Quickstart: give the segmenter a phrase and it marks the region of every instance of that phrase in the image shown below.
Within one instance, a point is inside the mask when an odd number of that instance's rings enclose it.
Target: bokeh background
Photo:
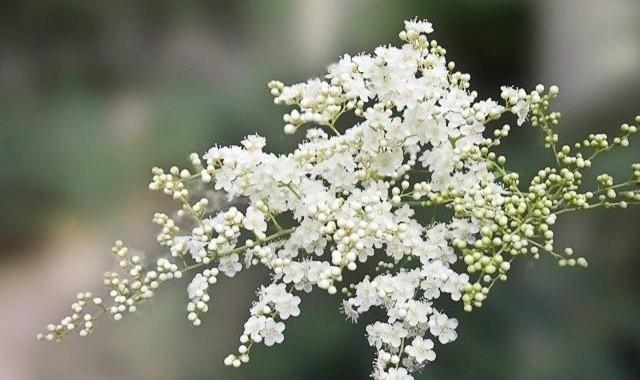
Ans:
[[[64,315],[77,289],[100,290],[102,270],[114,268],[109,250],[113,240],[122,238],[150,255],[158,251],[150,221],[155,209],[169,209],[170,200],[147,191],[150,167],[187,163],[188,152],[206,150],[210,145],[235,143],[254,130],[267,137],[273,151],[290,150],[295,140],[282,137],[281,109],[275,108],[265,85],[271,78],[291,82],[322,74],[327,64],[345,52],[356,53],[396,40],[404,18],[430,18],[440,40],[461,69],[471,73],[473,85],[483,97],[497,96],[501,84],[513,84],[530,88],[539,82],[560,85],[561,97],[555,108],[563,112],[562,141],[569,142],[594,131],[611,131],[640,112],[640,3],[636,0],[515,0],[383,1],[379,0],[231,1],[6,1],[0,8],[0,380],[63,379],[346,379],[368,379],[372,352],[363,337],[364,325],[350,325],[338,314],[333,297],[316,295],[306,297],[302,316],[288,323],[285,344],[270,349],[256,348],[250,365],[238,370],[223,367],[222,358],[234,350],[255,288],[266,279],[258,269],[221,282],[213,292],[213,304],[202,327],[195,329],[185,319],[185,286],[168,286],[132,318],[118,324],[107,322],[89,339],[73,337],[58,345],[37,344],[33,336],[49,321]],[[461,316],[460,340],[439,350],[439,360],[417,379],[640,379],[640,209],[573,215],[560,221],[558,237],[590,260],[590,270],[559,270],[551,260],[516,263],[509,283],[496,288],[483,310]],[[526,128],[516,131],[509,146],[512,166],[530,174],[546,160],[537,131]],[[607,156],[598,168],[626,177],[626,163],[640,159],[640,145]]]

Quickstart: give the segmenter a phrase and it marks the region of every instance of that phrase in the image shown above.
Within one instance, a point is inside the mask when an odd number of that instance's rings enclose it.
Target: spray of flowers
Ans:
[[[158,212],[152,220],[160,229],[157,239],[165,252],[154,258],[135,255],[119,240],[112,249],[123,271],[104,273],[105,298],[79,292],[69,315],[37,336],[44,341],[59,341],[74,330],[84,337],[93,332],[98,320],[108,316],[116,322],[133,313],[167,283],[188,276],[186,318],[195,326],[200,325],[211,301],[211,291],[220,276],[233,277],[240,271],[259,265],[270,272],[270,282],[258,289],[236,349],[223,362],[236,368],[250,361],[251,348],[259,344],[270,346],[283,342],[287,319],[300,316],[301,295],[317,289],[336,296],[346,318],[354,322],[371,308],[383,309],[385,317],[366,326],[366,339],[375,350],[372,377],[377,380],[408,380],[435,359],[438,346],[457,340],[458,320],[442,309],[448,298],[459,303],[466,312],[482,306],[496,283],[506,281],[514,261],[548,256],[562,267],[587,267],[586,259],[575,256],[571,248],[555,249],[554,224],[564,213],[599,208],[621,208],[640,203],[640,163],[632,163],[628,179],[616,181],[608,174],[597,175],[597,183],[583,183],[583,174],[598,156],[613,149],[626,147],[638,127],[623,123],[616,138],[595,133],[574,144],[559,146],[556,128],[561,114],[548,110],[559,88],[539,85],[532,91],[503,86],[498,100],[481,100],[470,88],[470,75],[456,70],[454,62],[446,60],[446,49],[429,37],[433,27],[428,21],[410,20],[399,35],[403,46],[379,46],[372,54],[344,55],[324,76],[289,86],[274,80],[268,86],[276,104],[290,108],[283,117],[285,134],[306,133],[306,137],[292,153],[277,155],[265,151],[266,139],[257,135],[247,136],[239,146],[215,146],[203,155],[190,154],[191,168],[154,169],[149,189],[170,195],[181,207],[173,217]],[[507,158],[494,152],[512,130],[503,117],[539,129],[554,164],[541,168],[528,183],[521,183],[519,174],[506,167]],[[204,194],[213,189],[227,195],[229,207],[217,210]]]

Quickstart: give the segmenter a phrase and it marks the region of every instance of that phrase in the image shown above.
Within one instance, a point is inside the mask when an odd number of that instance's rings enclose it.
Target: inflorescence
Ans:
[[[587,267],[586,258],[576,256],[571,248],[555,249],[554,227],[559,216],[569,212],[599,208],[623,208],[640,203],[640,163],[632,164],[629,178],[619,183],[607,174],[598,175],[596,184],[583,183],[583,174],[600,154],[629,145],[629,139],[639,131],[635,125],[623,124],[617,137],[594,133],[576,144],[560,146],[556,128],[561,114],[548,110],[559,88],[539,85],[532,91],[503,86],[499,101],[477,99],[477,93],[470,90],[470,75],[455,70],[456,65],[445,58],[446,50],[427,35],[433,31],[430,22],[411,20],[400,34],[402,47],[378,46],[373,54],[346,55],[329,67],[327,76],[290,86],[274,80],[268,86],[277,104],[292,108],[283,118],[286,135],[306,129],[306,138],[292,153],[280,155],[264,152],[265,138],[253,134],[243,140],[241,146],[213,147],[205,155],[190,154],[191,169],[154,169],[149,189],[170,195],[181,207],[175,218],[157,212],[152,219],[161,229],[156,240],[167,250],[154,263],[131,253],[121,240],[112,249],[123,272],[107,272],[103,279],[109,295],[105,299],[81,292],[71,307],[72,312],[37,338],[57,342],[74,330],[84,337],[93,331],[97,320],[106,315],[117,321],[134,312],[166,282],[188,276],[186,318],[195,326],[200,325],[211,301],[211,291],[221,275],[228,277],[253,266],[263,266],[271,273],[271,283],[258,290],[236,352],[224,358],[224,364],[236,367],[248,362],[254,344],[270,346],[283,342],[286,320],[300,315],[300,295],[316,288],[341,297],[341,310],[352,322],[372,308],[384,309],[386,317],[365,327],[368,341],[376,350],[372,378],[406,380],[436,359],[436,346],[456,340],[458,320],[445,314],[440,298],[445,295],[469,311],[482,306],[496,282],[506,281],[515,258],[548,256],[564,267]],[[512,130],[510,125],[497,122],[512,113],[518,126],[526,122],[543,132],[545,147],[551,151],[553,164],[539,170],[526,186],[518,174],[506,167],[507,158],[495,152]],[[223,191],[235,205],[221,211],[212,207],[202,188]],[[341,117],[347,113],[358,122],[348,127]],[[429,222],[418,216],[435,215]],[[364,265],[373,259],[376,265]]]

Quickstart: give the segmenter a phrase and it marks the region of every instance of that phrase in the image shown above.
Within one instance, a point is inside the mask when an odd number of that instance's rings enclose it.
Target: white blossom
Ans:
[[[430,339],[425,339],[419,336],[412,340],[411,344],[406,347],[407,354],[414,358],[420,365],[425,361],[435,361],[436,355],[433,350],[434,344]]]
[[[239,256],[236,254],[231,254],[231,255],[220,257],[219,262],[218,269],[222,272],[229,277],[234,277],[236,273],[237,273],[242,269],[242,265],[239,261]]]
[[[429,332],[439,339],[440,343],[445,344],[453,341],[457,338],[457,334],[455,330],[458,325],[457,319],[453,318],[448,318],[445,314],[439,313],[435,313],[429,320]]]
[[[291,153],[276,154],[265,151],[266,138],[250,134],[236,146],[214,146],[203,155],[190,154],[191,169],[154,169],[149,189],[169,195],[180,206],[175,216],[157,212],[152,220],[159,227],[158,242],[168,252],[149,264],[118,240],[111,249],[122,271],[107,272],[103,278],[109,297],[104,299],[82,291],[71,305],[72,312],[56,324],[50,324],[37,338],[55,342],[74,330],[86,337],[103,314],[118,322],[156,294],[158,287],[171,280],[193,275],[187,286],[187,319],[198,327],[220,272],[231,278],[244,269],[261,266],[268,272],[270,284],[261,287],[251,305],[237,351],[223,359],[226,365],[236,367],[248,362],[253,344],[275,345],[284,341],[285,321],[300,315],[301,293],[319,289],[340,298],[340,310],[353,322],[372,309],[380,309],[380,318],[366,326],[366,339],[377,351],[372,377],[376,380],[412,380],[413,374],[435,359],[434,340],[446,344],[457,339],[458,320],[440,312],[443,296],[459,303],[464,311],[481,307],[497,282],[507,280],[513,260],[547,254],[564,267],[587,267],[587,261],[568,248],[557,253],[553,227],[562,213],[600,207],[623,208],[640,203],[640,163],[632,164],[630,181],[617,183],[607,174],[598,175],[596,189],[586,190],[583,173],[600,153],[629,145],[629,138],[639,130],[635,125],[623,124],[617,137],[594,133],[578,144],[559,146],[555,127],[561,114],[549,110],[550,103],[558,94],[558,88],[539,85],[531,92],[508,86],[501,87],[500,102],[480,98],[471,88],[470,75],[456,70],[445,49],[428,36],[433,30],[430,22],[416,19],[407,21],[399,35],[403,46],[381,45],[371,53],[342,56],[323,76],[290,86],[276,80],[268,83],[275,103],[289,107],[282,118],[286,135],[304,131],[305,137]],[[512,128],[496,122],[509,112],[516,116],[518,126],[528,122],[540,130],[556,165],[541,168],[528,185],[522,185],[519,174],[506,168],[507,158],[495,152]],[[219,211],[210,193],[224,195],[231,206]]]
[[[264,343],[266,346],[270,346],[284,342],[284,337],[283,332],[285,329],[285,324],[281,322],[277,322],[272,318],[266,318],[264,327],[260,330],[260,334],[263,338]]]
[[[208,281],[206,277],[199,273],[194,277],[190,283],[187,288],[188,292],[189,299],[196,299],[202,297],[207,289],[209,285]]]
[[[248,230],[253,231],[256,233],[262,233],[266,232],[267,226],[265,219],[265,215],[261,212],[252,207],[248,207],[246,213],[245,217],[243,220],[243,226]]]
[[[381,380],[413,380],[414,378],[415,377],[411,376],[405,368],[391,368],[386,372],[381,374],[379,378]]]

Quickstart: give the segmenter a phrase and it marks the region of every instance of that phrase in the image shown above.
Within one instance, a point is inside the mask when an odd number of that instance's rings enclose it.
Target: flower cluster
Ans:
[[[210,288],[221,274],[228,277],[253,266],[262,266],[271,273],[271,283],[260,288],[241,335],[238,350],[223,361],[234,368],[248,362],[253,344],[275,345],[284,341],[285,321],[300,314],[300,295],[318,288],[341,297],[341,310],[352,322],[374,307],[385,311],[385,318],[366,326],[367,340],[376,351],[372,377],[377,380],[407,380],[435,359],[437,347],[456,340],[458,320],[445,313],[445,298],[461,303],[466,312],[482,306],[496,282],[506,280],[513,261],[520,256],[537,258],[544,254],[556,259],[560,266],[588,266],[584,257],[574,257],[573,249],[555,250],[553,226],[563,213],[600,207],[620,207],[640,203],[640,163],[633,164],[630,180],[616,183],[610,175],[601,174],[594,189],[583,183],[583,174],[599,154],[628,144],[637,127],[623,123],[616,138],[596,133],[575,144],[559,146],[555,128],[561,115],[548,109],[559,88],[539,85],[532,91],[503,86],[499,101],[479,98],[470,88],[470,75],[455,70],[456,65],[446,59],[446,50],[429,36],[433,27],[426,21],[410,20],[400,34],[403,46],[379,46],[372,54],[346,55],[329,67],[327,76],[288,86],[276,81],[268,83],[276,103],[291,107],[283,117],[285,134],[306,131],[306,138],[292,153],[279,155],[265,152],[266,139],[256,135],[246,137],[239,146],[213,147],[203,155],[190,155],[192,169],[154,169],[150,189],[170,195],[181,207],[174,218],[158,213],[152,220],[162,228],[156,239],[167,251],[153,264],[146,264],[119,241],[113,249],[125,273],[106,273],[105,280],[111,299],[109,306],[83,292],[72,306],[73,314],[38,337],[56,341],[81,325],[81,336],[93,331],[93,322],[104,314],[118,321],[154,294],[162,283],[194,273],[187,288],[187,319],[197,326],[208,309]],[[527,186],[521,186],[519,174],[506,168],[506,158],[494,152],[511,131],[510,125],[494,126],[499,119],[511,117],[519,126],[527,122],[542,131],[546,147],[553,153],[554,165],[540,169]],[[236,205],[221,211],[211,206],[208,198],[197,195],[202,188],[223,192]],[[93,306],[98,312],[81,315],[85,306]],[[356,120],[355,125],[345,125],[345,114]]]

